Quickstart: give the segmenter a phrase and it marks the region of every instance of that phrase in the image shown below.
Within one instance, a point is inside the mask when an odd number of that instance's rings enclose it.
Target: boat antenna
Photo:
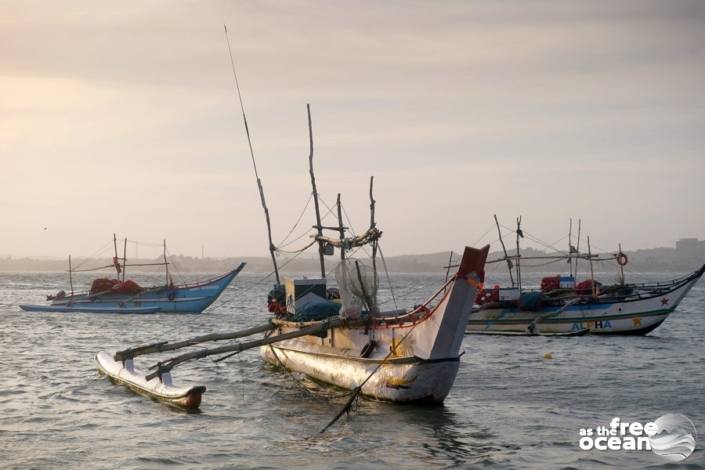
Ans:
[[[69,269],[69,279],[70,283],[71,295],[73,298],[74,292],[72,277],[72,266],[71,257],[70,253],[68,257]]]
[[[309,170],[312,188],[312,193],[314,202],[316,221],[317,237],[319,248],[319,255],[321,275],[322,279],[326,277],[326,273],[324,255],[324,246],[325,242],[322,238],[323,234],[323,230],[320,213],[318,196],[313,165],[313,157],[314,151],[313,147],[312,126],[310,107],[310,104],[307,104],[308,127],[309,133],[310,152],[309,155]]]
[[[578,219],[578,225],[577,244],[576,249],[575,270],[574,268],[575,273],[575,277],[577,280],[578,274],[578,264],[580,257],[580,251],[581,229],[581,219]]]
[[[569,274],[572,278],[573,276],[573,269],[572,256],[574,249],[572,243],[572,218],[570,218],[569,226],[568,243],[569,247],[568,254]]]
[[[513,269],[513,265],[511,259],[509,258],[507,250],[503,240],[500,225],[497,217],[494,213],[494,219],[497,227],[499,238],[507,265],[511,282],[513,288],[515,285],[512,269]]]
[[[272,260],[277,285],[280,281],[278,267],[275,255],[276,248],[273,243],[272,238],[270,217],[265,198],[263,187],[260,179],[258,173],[250,135],[244,107],[233,57],[227,27],[224,23],[224,28],[233,75],[240,106],[242,112],[243,120],[247,138],[254,171],[256,178],[261,202],[265,215],[268,235],[269,249]]]
[[[521,222],[522,218],[520,215],[517,219],[516,240],[516,245],[517,255],[516,261],[517,281],[517,285],[521,293],[521,276],[520,261],[521,257],[520,250],[520,238],[524,238],[523,230],[522,232],[521,227]]]

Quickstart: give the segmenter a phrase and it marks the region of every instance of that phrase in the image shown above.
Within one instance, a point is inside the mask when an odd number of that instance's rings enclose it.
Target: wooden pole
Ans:
[[[520,237],[523,237],[520,225],[521,223],[521,216],[517,218],[516,241],[516,248],[517,252],[516,259],[517,284],[520,291],[522,286],[521,277],[520,260],[521,256],[520,251]]]
[[[114,263],[117,275],[117,279],[119,280],[120,275],[120,271],[118,259],[117,244],[116,239],[116,235],[114,232]]]
[[[446,269],[445,281],[447,282],[449,277],[449,273],[452,266],[451,267],[453,255],[453,251],[451,251],[449,255],[449,258],[448,263]]]
[[[123,259],[122,279],[123,283],[125,281],[126,271],[126,263],[127,243],[127,238],[124,239]]]
[[[239,331],[224,333],[218,333],[199,336],[184,340],[172,343],[166,341],[139,346],[116,352],[114,356],[114,361],[122,361],[143,355],[157,353],[179,349],[207,342],[215,341],[230,340],[253,335],[254,334],[265,332],[277,327],[270,322],[265,324]]]
[[[337,195],[337,199],[336,203],[337,207],[337,213],[339,224],[339,235],[341,243],[340,252],[340,257],[341,261],[345,260],[345,249],[344,245],[345,231],[343,223],[342,214],[341,198],[341,194],[339,192]]]
[[[371,176],[370,179],[369,193],[370,203],[370,215],[371,219],[370,224],[370,228],[376,228],[375,214],[375,210],[376,202],[373,196],[373,192],[374,176]]]
[[[169,271],[167,258],[166,247],[166,241],[164,238],[163,243],[163,256],[165,268],[165,277],[166,283],[164,285],[169,286],[170,282],[169,281]]]
[[[592,290],[592,296],[595,297],[596,295],[594,276],[593,262],[592,258],[590,242],[590,238],[588,235],[587,239],[588,249],[588,255],[590,263],[591,284]]]
[[[370,179],[369,194],[370,202],[370,228],[372,229],[376,228],[375,214],[375,210],[376,202],[373,196],[373,192],[374,176],[371,176]],[[374,239],[372,243],[372,263],[374,278],[375,288],[378,284],[376,262],[376,256],[378,248],[378,239]]]
[[[152,367],[157,370],[145,376],[146,380],[150,380],[166,372],[168,372],[174,367],[189,360],[205,358],[209,356],[243,351],[249,349],[303,336],[311,335],[315,335],[323,337],[327,333],[328,329],[341,325],[344,321],[342,319],[338,321],[334,320],[329,321],[287,333],[276,335],[271,335],[264,338],[243,343],[238,343],[211,349],[202,349],[188,353],[163,361]]]
[[[263,189],[261,181],[257,176],[257,182],[259,190],[261,201],[262,206],[264,211],[267,228],[269,247],[270,254],[273,265],[275,277],[277,285],[281,284],[279,274],[278,267],[275,254],[276,248],[273,242],[272,238],[271,225],[269,213],[266,203]]]
[[[71,295],[73,298],[74,292],[72,278],[72,265],[71,256],[70,253],[68,258],[69,266],[69,279],[70,283]]]
[[[497,217],[495,213],[494,216],[498,232],[499,238],[507,264],[511,282],[514,288],[515,284],[512,271],[513,267],[511,260],[509,259],[507,250],[503,240],[500,225]]]
[[[226,24],[224,30],[228,47],[229,55],[239,103],[241,110],[253,167],[257,182],[261,202],[265,215],[269,245],[269,249],[277,284],[280,284],[280,280],[276,258],[275,254],[276,248],[272,240],[270,216],[266,203],[263,187],[259,177],[250,134],[241,93],[237,76],[228,33]]]
[[[313,166],[313,156],[314,152],[312,132],[312,127],[310,105],[307,104],[308,125],[309,133],[310,154],[309,155],[309,170],[313,194],[316,219],[316,225],[318,240],[319,256],[321,275],[322,278],[326,278],[324,254],[324,242],[321,238],[323,234],[322,227],[319,204],[314,171]]]
[[[581,229],[581,219],[579,219],[578,222],[578,227],[577,244],[576,248],[577,254],[576,252],[575,267],[575,277],[577,280],[578,272],[578,262],[580,258],[580,251]]]
[[[570,218],[569,228],[568,241],[569,248],[568,253],[569,274],[572,278],[573,274],[573,268],[572,255],[573,251],[572,240],[572,218]]]

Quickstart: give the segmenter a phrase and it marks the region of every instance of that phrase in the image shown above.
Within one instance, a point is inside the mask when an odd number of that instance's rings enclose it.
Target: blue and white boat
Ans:
[[[624,267],[628,262],[628,257],[620,248],[618,253],[593,254],[590,248],[590,239],[587,237],[588,253],[581,253],[578,247],[573,246],[570,231],[568,236],[569,248],[568,253],[545,256],[521,256],[519,241],[524,235],[521,229],[521,218],[517,219],[517,254],[513,256],[508,254],[503,241],[499,222],[495,216],[504,257],[492,260],[487,263],[507,263],[513,287],[501,287],[497,285],[489,289],[482,289],[477,296],[466,329],[468,334],[574,336],[588,333],[596,334],[646,335],[663,323],[705,273],[705,265],[690,274],[672,280],[647,283],[625,283]],[[536,260],[553,262],[567,260],[571,271],[569,276],[556,275],[543,278],[540,288],[523,288],[521,280],[521,263],[530,260]],[[593,262],[616,261],[619,268],[618,275],[619,283],[605,286],[594,279]],[[579,283],[575,279],[579,259],[589,264],[589,278]]]
[[[245,266],[244,262],[234,269],[217,277],[189,284],[175,285],[169,274],[166,247],[164,243],[164,261],[157,263],[127,264],[126,255],[121,258],[117,258],[117,244],[114,236],[115,254],[111,265],[85,270],[71,270],[71,256],[69,256],[69,280],[71,288],[70,294],[61,291],[55,295],[47,296],[48,305],[23,304],[19,306],[22,310],[32,312],[75,312],[121,314],[184,313],[200,313],[213,303]],[[166,268],[165,285],[143,288],[133,281],[125,278],[125,269],[131,266],[162,266]],[[114,268],[117,274],[115,279],[102,278],[94,280],[89,293],[74,293],[72,273],[99,270],[97,269]]]
[[[191,284],[158,286],[141,289],[134,293],[124,293],[102,292],[52,296],[49,305],[19,305],[22,310],[34,312],[71,312],[137,314],[166,313],[200,313],[214,302],[244,267],[246,263],[242,262],[236,269],[215,278]]]
[[[698,270],[684,277],[664,282],[637,284],[619,284],[612,286],[601,286],[594,292],[581,292],[577,290],[563,289],[547,293],[537,289],[520,291],[516,288],[500,288],[498,294],[499,300],[486,302],[474,307],[465,332],[474,334],[511,335],[576,335],[581,333],[600,334],[645,335],[658,327],[677,307],[690,290],[705,273],[705,265]]]

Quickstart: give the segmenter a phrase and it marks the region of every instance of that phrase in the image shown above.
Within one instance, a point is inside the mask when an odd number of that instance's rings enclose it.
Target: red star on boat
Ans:
[[[669,299],[667,298],[662,298],[661,300],[661,304],[665,306],[666,305],[668,305]]]

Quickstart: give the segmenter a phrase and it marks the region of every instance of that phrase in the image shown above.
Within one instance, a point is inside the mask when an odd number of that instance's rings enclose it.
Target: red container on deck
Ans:
[[[557,276],[544,277],[541,282],[541,290],[544,292],[549,292],[560,288],[560,275],[555,275]]]

